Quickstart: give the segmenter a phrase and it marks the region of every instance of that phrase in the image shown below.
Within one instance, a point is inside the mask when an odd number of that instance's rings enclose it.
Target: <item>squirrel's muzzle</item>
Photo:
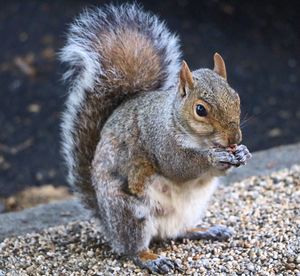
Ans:
[[[242,140],[242,135],[241,130],[239,124],[235,122],[232,122],[228,124],[227,137],[227,139],[228,145],[239,144]]]
[[[229,145],[238,144],[242,141],[242,134],[240,128],[235,128],[235,129],[230,131],[230,133],[228,133],[228,143]]]

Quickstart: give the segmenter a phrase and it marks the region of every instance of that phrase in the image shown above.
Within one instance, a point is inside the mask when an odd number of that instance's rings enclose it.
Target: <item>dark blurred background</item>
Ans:
[[[222,53],[227,65],[229,83],[241,94],[243,117],[245,123],[243,128],[244,142],[252,152],[279,145],[300,142],[300,90],[300,6],[298,1],[207,1],[171,0],[161,1],[139,1],[148,9],[160,15],[167,23],[171,30],[177,32],[181,38],[184,57],[193,69],[200,67],[212,67],[212,56],[215,51]],[[83,7],[91,5],[100,5],[106,1],[12,1],[1,1],[0,16],[0,97],[0,196],[7,196],[27,186],[38,186],[46,184],[65,185],[64,170],[60,155],[59,132],[60,116],[66,96],[66,87],[61,81],[63,68],[57,60],[56,52],[62,47],[67,26]]]

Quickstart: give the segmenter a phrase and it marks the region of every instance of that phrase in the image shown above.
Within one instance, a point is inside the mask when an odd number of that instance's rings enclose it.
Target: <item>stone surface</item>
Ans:
[[[43,205],[37,207],[26,209],[20,212],[14,212],[2,214],[0,216],[0,241],[9,236],[19,235],[24,233],[28,233],[38,231],[45,228],[67,223],[68,222],[76,220],[84,220],[89,216],[89,212],[82,207],[77,200],[69,200],[62,202],[58,203],[54,203]]]

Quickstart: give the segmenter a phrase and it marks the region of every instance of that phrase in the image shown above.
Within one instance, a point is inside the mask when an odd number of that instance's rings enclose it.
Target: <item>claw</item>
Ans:
[[[184,269],[180,266],[182,265],[180,265],[175,261],[174,260],[175,269],[180,272],[183,273],[184,271]]]
[[[173,262],[172,261],[168,259],[164,259],[163,261],[165,264],[166,265],[170,267],[172,268],[170,269],[174,269],[174,267],[175,267]]]
[[[168,265],[165,264],[160,267],[160,271],[162,271],[164,273],[168,273],[170,269],[169,269]]]
[[[220,241],[224,241],[229,239],[233,234],[233,231],[226,227],[221,225],[216,225],[208,229],[208,231],[211,235],[212,239]]]

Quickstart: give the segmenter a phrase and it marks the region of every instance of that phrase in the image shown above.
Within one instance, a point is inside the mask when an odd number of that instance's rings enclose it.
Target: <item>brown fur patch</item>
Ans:
[[[139,258],[143,261],[148,261],[157,259],[159,256],[160,255],[155,254],[150,250],[145,250],[143,251],[142,251],[138,254]]]
[[[155,169],[151,163],[145,160],[141,159],[137,159],[130,170],[128,176],[128,185],[130,192],[136,195],[140,196],[144,195],[147,179],[149,179],[154,173],[155,175]]]
[[[102,65],[105,73],[104,80],[109,86],[115,89],[121,88],[125,91],[149,90],[158,88],[161,84],[162,80],[165,76],[162,76],[161,63],[157,50],[153,48],[153,42],[135,29],[118,29],[114,33],[102,34],[100,35],[101,45],[99,50],[102,55]]]
[[[187,229],[187,233],[192,232],[207,232],[208,230],[208,228],[200,228],[196,227],[198,228],[192,228],[188,230]]]

